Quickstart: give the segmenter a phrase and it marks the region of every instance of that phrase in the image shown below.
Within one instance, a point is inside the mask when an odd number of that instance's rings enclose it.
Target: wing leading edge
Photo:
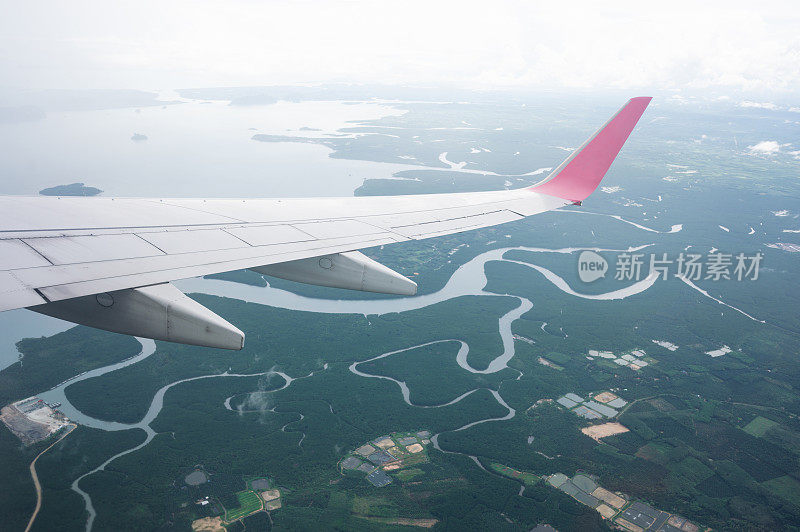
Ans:
[[[229,323],[167,287],[154,288],[179,279],[248,268],[309,283],[390,293],[412,294],[417,286],[381,265],[351,253],[362,248],[445,235],[501,224],[582,201],[595,190],[649,103],[650,98],[633,98],[540,184],[523,189],[487,192],[380,197],[265,199],[166,199],[51,197],[0,197],[0,311],[24,307],[71,321],[109,330],[169,341],[241,349],[244,335]],[[148,312],[148,319],[131,319],[138,312]]]

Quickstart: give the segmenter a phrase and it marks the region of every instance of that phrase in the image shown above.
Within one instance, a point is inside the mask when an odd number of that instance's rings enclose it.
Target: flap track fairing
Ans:
[[[209,347],[237,350],[242,349],[245,335],[237,328],[210,310],[193,300],[169,283],[155,285],[57,301],[28,308],[40,313],[75,323],[114,332],[158,340]]]
[[[308,284],[372,292],[410,296],[416,294],[417,284],[404,276],[356,251],[351,251],[252,268],[253,271],[275,277]]]

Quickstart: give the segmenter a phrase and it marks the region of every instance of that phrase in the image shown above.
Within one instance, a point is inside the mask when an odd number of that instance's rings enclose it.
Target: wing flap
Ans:
[[[16,239],[11,239],[7,240],[0,240],[0,271],[12,270],[14,269],[50,265],[51,263],[35,250],[20,240]]]
[[[158,199],[88,197],[53,197],[49,196],[27,197],[0,196],[0,226],[3,232],[21,231],[26,232],[62,231],[69,229],[98,229],[117,228],[129,226],[132,220],[136,220],[140,227],[161,227],[195,225],[229,224],[244,221],[234,216],[235,209],[230,209],[225,215],[184,207]]]
[[[359,220],[345,219],[347,220],[334,220],[318,222],[295,224],[294,227],[307,234],[318,239],[322,239],[346,236],[359,236],[379,233],[385,230]]]
[[[39,304],[47,302],[35,290],[27,286],[15,277],[10,272],[0,272],[0,311],[10,310]]]
[[[257,226],[243,226],[226,229],[227,232],[245,242],[251,246],[262,246],[290,242],[301,242],[314,240],[314,238],[298,229],[289,225],[273,225],[265,226],[259,225]]]
[[[430,222],[406,226],[394,227],[393,231],[408,237],[416,239],[422,239],[445,234],[449,234],[490,226],[497,225],[524,218],[523,216],[507,210],[497,211],[433,222]]]
[[[52,265],[61,265],[130,258],[165,255],[161,250],[134,234],[117,234],[115,235],[93,235],[89,236],[36,238],[24,239],[24,242],[48,260]]]
[[[192,230],[152,232],[148,233],[141,232],[136,234],[168,255],[249,247],[249,245],[241,239],[221,229],[196,229]]]

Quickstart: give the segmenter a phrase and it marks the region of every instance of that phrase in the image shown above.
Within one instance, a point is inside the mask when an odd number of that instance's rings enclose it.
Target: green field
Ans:
[[[668,464],[668,468],[674,476],[683,482],[693,486],[713,476],[714,472],[700,461],[693,457],[688,457],[679,462],[672,462]]]
[[[226,509],[225,520],[228,522],[233,522],[257,511],[261,510],[262,506],[261,499],[252,491],[247,490],[236,493],[236,496],[239,504],[239,508],[230,509]]]
[[[492,470],[506,477],[522,481],[527,486],[531,486],[536,484],[540,481],[540,477],[531,473],[524,471],[519,471],[499,463],[493,462],[490,465]]]
[[[394,474],[395,477],[404,482],[412,479],[425,473],[419,468],[411,468],[409,469],[401,470]]]
[[[260,480],[263,480],[269,483],[269,479],[265,477],[246,477],[245,480],[246,488],[254,491],[257,492],[260,490],[253,488],[253,483]]]
[[[353,501],[352,508],[352,512],[359,515],[381,517],[397,517],[398,513],[397,505],[389,499],[384,497],[362,497],[356,496]]]
[[[771,491],[780,497],[796,505],[800,506],[800,482],[792,477],[785,475],[762,483],[762,485],[766,487]]]
[[[757,416],[742,429],[749,434],[756,437],[763,437],[770,429],[779,425],[779,423],[763,417],[761,416]]]

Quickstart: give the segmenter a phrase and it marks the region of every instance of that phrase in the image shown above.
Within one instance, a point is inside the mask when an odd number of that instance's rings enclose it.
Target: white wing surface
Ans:
[[[239,330],[170,287],[151,288],[175,280],[246,268],[305,282],[390,293],[413,294],[416,284],[353,251],[363,248],[449,234],[505,223],[581,201],[596,188],[651,99],[635,97],[538,187],[505,191],[407,196],[291,199],[174,199],[47,197],[0,197],[0,311],[26,307],[78,323],[146,337],[216,347],[241,348],[243,336]],[[231,334],[221,340],[220,327]],[[148,320],[136,320],[144,312]]]

